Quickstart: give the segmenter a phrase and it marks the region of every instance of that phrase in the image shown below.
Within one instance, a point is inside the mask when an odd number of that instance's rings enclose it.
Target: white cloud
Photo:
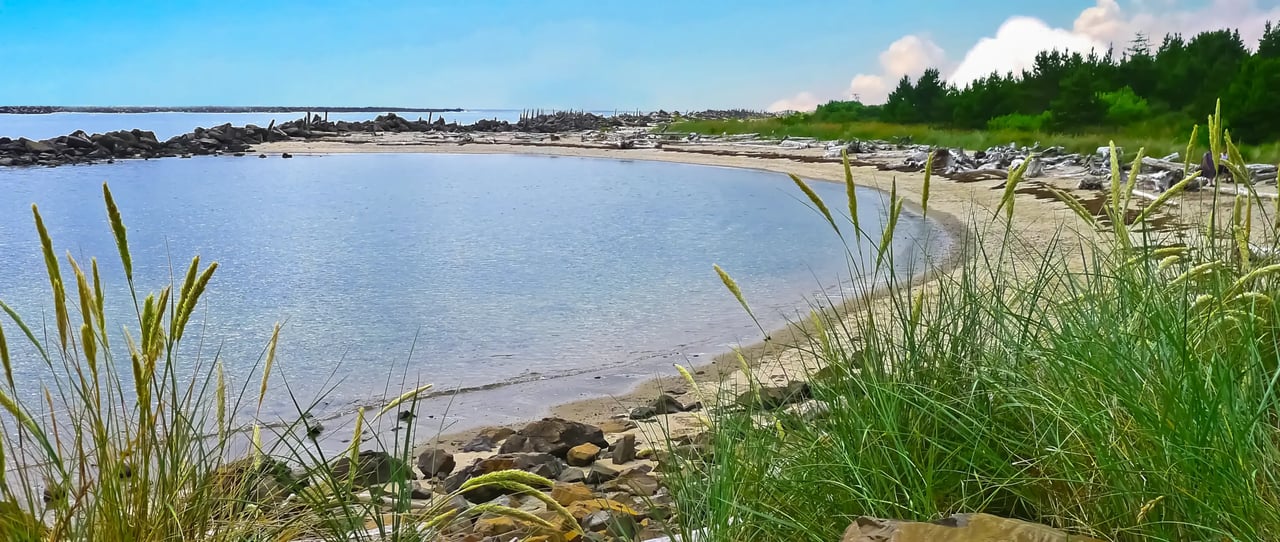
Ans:
[[[817,106],[826,102],[828,100],[821,100],[812,93],[807,91],[803,91],[791,97],[778,100],[769,105],[767,109],[769,112],[800,111],[806,112],[815,110]]]
[[[1166,34],[1178,33],[1189,39],[1200,32],[1223,29],[1238,29],[1246,45],[1253,49],[1262,36],[1265,20],[1280,20],[1280,4],[1262,8],[1257,0],[1212,0],[1206,5],[1196,8],[1180,8],[1175,5],[1163,6],[1142,5],[1133,14],[1127,14],[1117,5],[1115,0],[1097,0],[1097,5],[1083,11],[1075,22],[1074,31],[1113,45],[1118,49],[1124,49],[1132,38],[1139,32],[1147,35],[1156,46]]]
[[[850,84],[849,89],[851,96],[864,103],[871,104],[883,103],[890,92],[889,83],[884,76],[860,74],[853,78]]]
[[[906,35],[891,44],[879,56],[880,70],[876,73],[860,72],[851,79],[846,98],[855,95],[866,104],[883,103],[891,89],[903,75],[918,77],[928,67],[938,67],[949,82],[961,86],[992,73],[1018,72],[1031,66],[1038,51],[1055,49],[1084,53],[1095,50],[1102,54],[1112,47],[1118,52],[1123,51],[1138,33],[1146,34],[1156,47],[1167,33],[1181,33],[1186,40],[1201,32],[1226,28],[1238,29],[1246,45],[1253,49],[1262,35],[1265,21],[1280,21],[1280,4],[1262,7],[1259,0],[1211,0],[1206,6],[1188,7],[1180,0],[1134,0],[1127,12],[1117,0],[1096,0],[1096,4],[1081,11],[1070,29],[1052,27],[1041,19],[1025,16],[1010,16],[993,35],[981,38],[963,56],[958,65],[949,64],[947,53],[931,40],[919,34]],[[770,110],[809,110],[826,101],[809,92],[801,92],[795,96],[778,101],[770,106]]]
[[[879,55],[879,60],[885,76],[892,79],[897,79],[904,75],[916,77],[923,73],[926,69],[933,67],[941,67],[946,60],[946,52],[929,39],[918,35],[908,35],[892,43],[889,48]]]
[[[1035,57],[1039,52],[1053,49],[1086,53],[1092,50],[1105,51],[1106,46],[1088,36],[1063,29],[1052,28],[1039,19],[1027,17],[1011,17],[999,28],[994,37],[984,37],[968,51],[958,67],[948,78],[951,83],[962,86],[995,72],[1004,73],[1010,71],[1017,73],[1033,65]],[[1100,0],[1107,3],[1113,0]]]
[[[876,104],[885,103],[892,86],[903,76],[918,77],[929,68],[945,68],[947,60],[945,51],[930,39],[920,35],[907,35],[894,42],[879,55],[881,70],[879,74],[860,73],[852,79],[849,88],[849,94],[867,104]]]

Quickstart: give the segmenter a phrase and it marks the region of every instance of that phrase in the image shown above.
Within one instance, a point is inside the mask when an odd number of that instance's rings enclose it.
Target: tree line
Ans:
[[[1280,140],[1280,27],[1268,23],[1257,47],[1251,52],[1236,30],[1205,31],[1188,40],[1177,34],[1168,35],[1154,48],[1147,37],[1139,34],[1123,52],[1084,53],[1053,50],[1038,53],[1032,67],[1019,73],[995,73],[959,88],[947,83],[935,67],[914,80],[904,75],[883,106],[869,106],[856,101],[833,101],[821,106],[806,118],[821,122],[880,121],[907,124],[927,124],[954,128],[1079,133],[1095,129],[1112,129],[1120,127],[1185,128],[1211,114],[1219,98],[1230,129],[1237,139],[1252,143]]]

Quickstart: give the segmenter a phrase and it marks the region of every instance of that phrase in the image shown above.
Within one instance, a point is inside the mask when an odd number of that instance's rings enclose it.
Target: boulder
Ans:
[[[599,426],[605,434],[613,434],[620,433],[639,427],[634,421],[627,419],[609,419],[599,425]]]
[[[496,537],[516,531],[519,527],[515,520],[506,516],[493,516],[491,517],[483,517],[476,521],[474,528],[474,532],[483,537]]]
[[[566,507],[569,513],[577,520],[581,522],[592,514],[604,510],[634,518],[639,518],[640,514],[630,507],[622,503],[608,499],[597,498],[587,500],[577,501]]]
[[[582,483],[565,483],[561,482],[554,485],[549,496],[562,506],[569,506],[577,502],[589,500],[596,498],[591,489]]]
[[[412,479],[416,478],[410,467],[405,462],[382,451],[365,450],[357,456],[353,481],[356,487],[367,487],[381,485],[404,479]],[[342,457],[333,464],[332,475],[335,480],[345,480],[353,476],[351,472],[352,466],[348,457]]]
[[[636,457],[636,437],[633,433],[623,436],[614,446],[611,457],[613,464],[620,465],[633,461]]]
[[[625,513],[620,513],[609,510],[600,510],[589,515],[581,521],[582,527],[588,532],[603,532],[616,539],[623,540],[632,540],[641,528],[635,517]]]
[[[762,387],[757,390],[744,392],[734,401],[740,406],[746,408],[760,408],[766,410],[773,410],[790,404],[804,401],[810,397],[810,390],[808,382],[798,381],[782,386]]]
[[[600,462],[595,462],[591,467],[585,478],[585,483],[593,485],[597,485],[614,480],[619,476],[619,471],[610,466]]]
[[[617,478],[603,485],[602,489],[606,491],[624,491],[638,497],[650,497],[656,494],[660,487],[659,480],[645,469],[633,469],[623,473]]]
[[[673,397],[667,394],[663,394],[644,406],[633,409],[630,414],[631,420],[643,420],[652,418],[656,416],[677,413],[686,411],[686,407]]]
[[[82,131],[77,131],[65,137],[66,145],[69,147],[79,149],[94,149],[96,146],[89,136]]]
[[[570,449],[585,443],[591,443],[601,448],[606,448],[608,444],[601,429],[583,423],[573,422],[559,418],[546,418],[528,425],[507,439],[499,449],[499,453],[547,453],[563,459]]]
[[[212,478],[217,491],[224,495],[234,495],[245,503],[260,506],[269,506],[282,503],[285,497],[299,490],[306,485],[304,481],[298,479],[285,463],[269,458],[264,458],[256,461],[252,458],[245,458],[221,466],[213,472]],[[127,475],[122,472],[121,476]]]
[[[18,140],[27,152],[32,153],[56,153],[57,149],[52,145],[46,142],[30,140],[24,137]]]
[[[584,467],[593,464],[602,449],[602,448],[589,442],[571,448],[567,453],[567,462],[572,466]]]
[[[453,455],[441,449],[433,448],[424,451],[418,455],[417,465],[422,475],[428,478],[444,478],[453,472],[456,463]]]
[[[567,468],[557,477],[557,481],[569,483],[582,482],[585,480],[585,474],[581,468]]]
[[[449,492],[457,491],[467,480],[486,474],[507,470],[519,470],[532,473],[553,480],[560,476],[567,466],[559,459],[548,454],[532,453],[534,454],[502,454],[477,460],[471,465],[464,467],[446,478],[443,485],[445,490]],[[465,492],[464,497],[471,502],[478,503],[488,502],[499,496],[510,492],[501,488],[485,487]]]
[[[516,432],[512,429],[504,427],[499,427],[495,428],[487,428],[481,431],[469,442],[461,448],[463,452],[487,452],[492,451],[497,447],[498,443],[506,439]]]
[[[846,529],[841,542],[984,542],[991,541],[1012,542],[1102,542],[1097,539],[1084,536],[1074,535],[1043,525],[984,514],[958,514],[933,523],[907,522],[867,517],[859,517]]]

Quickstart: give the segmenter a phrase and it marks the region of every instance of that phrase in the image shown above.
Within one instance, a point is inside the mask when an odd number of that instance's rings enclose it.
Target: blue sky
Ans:
[[[0,35],[5,52],[0,81],[0,104],[107,105],[366,105],[489,108],[653,108],[764,107],[802,92],[821,101],[850,94],[851,78],[858,74],[887,75],[916,70],[916,53],[953,71],[976,42],[996,34],[1015,14],[1032,17],[1049,28],[1070,31],[1085,10],[1109,8],[1116,0],[1034,2],[897,0],[892,2],[791,0],[505,1],[496,0],[347,2],[325,1],[206,2],[0,0]],[[1131,1],[1116,3],[1116,19],[1131,27],[1158,8],[1193,15],[1207,2]],[[910,35],[908,57],[907,68],[887,67],[884,54],[890,45]],[[1241,17],[1273,8],[1280,0],[1211,0],[1218,4],[1233,4]]]

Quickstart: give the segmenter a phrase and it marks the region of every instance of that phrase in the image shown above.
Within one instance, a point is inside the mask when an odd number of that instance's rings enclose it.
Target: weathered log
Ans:
[[[1142,168],[1148,172],[1162,171],[1181,172],[1184,170],[1184,164],[1180,164],[1172,161],[1150,157],[1143,157],[1142,162]]]

